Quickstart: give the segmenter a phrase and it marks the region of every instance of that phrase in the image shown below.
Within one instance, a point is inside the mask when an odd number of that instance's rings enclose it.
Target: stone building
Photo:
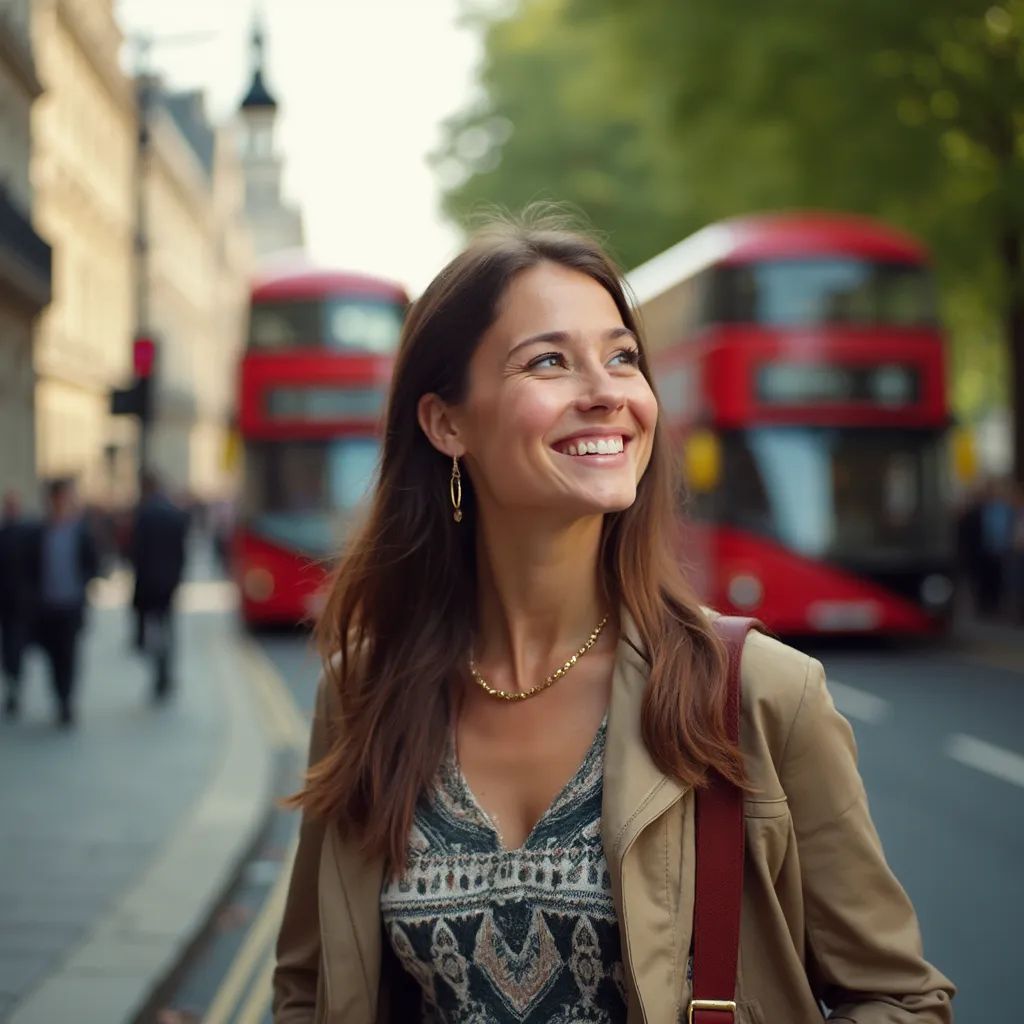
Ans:
[[[41,92],[31,55],[28,0],[8,0],[0,6],[0,148],[0,438],[0,490],[15,489],[31,502],[35,495],[35,377],[33,363],[33,331],[35,319],[50,299],[51,254],[49,246],[37,235],[31,224],[32,191],[30,183],[31,139],[31,107]]]
[[[35,343],[37,464],[40,475],[73,474],[89,497],[113,500],[124,499],[134,487],[134,425],[128,418],[109,415],[109,392],[129,376],[133,314],[133,229],[135,221],[134,167],[137,123],[133,86],[119,68],[119,53],[123,40],[110,0],[31,0],[31,34],[38,75],[44,90],[32,114],[34,217],[37,228],[53,247],[53,297],[39,321]]]
[[[243,339],[251,253],[243,218],[243,183],[236,150],[229,129],[215,130],[207,120],[200,93],[167,94],[151,81],[152,98],[148,104],[148,152],[142,166],[143,196],[141,208],[148,253],[141,285],[145,308],[139,322],[158,340],[155,415],[149,443],[149,462],[173,487],[207,499],[222,495],[228,486],[224,461],[235,378],[234,368]]]

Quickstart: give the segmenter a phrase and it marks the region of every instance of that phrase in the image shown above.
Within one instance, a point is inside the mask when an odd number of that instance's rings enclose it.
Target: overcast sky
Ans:
[[[457,0],[262,0],[268,39],[268,83],[280,104],[279,146],[285,156],[285,191],[304,211],[309,249],[316,260],[332,265],[388,275],[419,291],[458,246],[458,236],[440,216],[437,184],[425,156],[438,145],[440,122],[475,96],[474,72],[480,49],[474,32],[456,25]],[[218,120],[232,116],[251,79],[249,42],[255,1],[247,0],[115,0],[120,24],[127,35],[143,32],[156,36],[150,62],[173,87],[202,87],[208,93],[210,114]]]

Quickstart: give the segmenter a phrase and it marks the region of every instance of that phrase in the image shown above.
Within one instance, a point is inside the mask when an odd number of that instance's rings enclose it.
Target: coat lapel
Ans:
[[[634,623],[624,612],[613,678],[605,751],[602,835],[630,976],[630,1021],[656,1022],[674,1020],[685,984],[683,976],[692,933],[694,840],[693,793],[688,787],[663,773],[650,757],[641,734],[641,713],[650,667]]]
[[[339,1012],[338,1020],[353,1024],[358,1021],[370,1024],[377,1019],[377,1004],[382,954],[380,910],[380,894],[383,878],[383,863],[380,859],[369,860],[354,845],[344,840],[337,827],[327,828],[323,860],[321,864],[320,914],[331,1010]],[[347,914],[338,913],[338,906],[346,906]]]

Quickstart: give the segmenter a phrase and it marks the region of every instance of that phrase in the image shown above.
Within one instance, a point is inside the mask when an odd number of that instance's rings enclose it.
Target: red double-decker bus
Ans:
[[[393,361],[408,302],[404,289],[388,281],[364,275],[303,268],[262,277],[252,289],[248,346],[241,363],[238,420],[243,446],[243,484],[233,554],[243,617],[247,623],[296,622],[315,612],[328,563],[341,546],[348,523],[367,493],[379,456],[379,433]]]
[[[779,633],[838,632],[927,633],[945,626],[953,600],[953,532],[946,441],[949,423],[944,342],[938,326],[934,280],[921,245],[882,224],[848,216],[810,213],[754,216],[713,224],[637,269],[629,277],[646,328],[665,416],[684,453],[690,491],[684,549],[704,598],[723,611],[755,615]]]

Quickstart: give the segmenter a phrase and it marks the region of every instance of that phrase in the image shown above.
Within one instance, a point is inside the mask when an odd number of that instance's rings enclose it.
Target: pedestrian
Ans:
[[[982,524],[982,507],[987,488],[983,485],[975,490],[966,497],[957,520],[957,550],[959,569],[967,584],[967,589],[971,596],[974,612],[980,612],[987,597],[985,572],[986,568]]]
[[[1024,620],[1024,488],[1015,484],[1010,488],[1010,499],[1012,511],[1012,518],[1010,534],[1010,545],[1005,572],[1006,610],[1012,622],[1019,623]]]
[[[674,553],[677,477],[634,315],[615,270],[595,241],[536,224],[487,230],[441,272],[409,312],[393,375],[379,476],[367,521],[341,561],[318,631],[326,668],[315,706],[307,784],[293,799],[304,815],[277,952],[274,1022],[578,1022],[668,1024],[683,1021],[726,902],[740,903],[740,882],[707,925],[695,926],[695,793],[711,777],[743,786],[747,813],[739,964],[711,997],[738,1001],[737,1021],[804,1022],[822,1018],[821,1001],[843,1020],[949,1022],[952,985],[922,958],[915,912],[884,860],[856,766],[853,734],[830,700],[820,664],[764,635],[751,634],[743,652],[741,741],[726,728],[729,661],[715,621],[689,590]],[[724,859],[742,863],[740,831],[704,822],[700,839],[724,843]],[[696,1005],[695,1021],[725,1024],[735,1018]],[[686,965],[693,940],[694,984]]]
[[[34,532],[29,544],[30,577],[38,600],[33,633],[49,662],[51,680],[57,707],[57,723],[67,729],[75,724],[76,715],[75,694],[77,680],[79,638],[85,622],[87,583],[98,574],[98,558],[96,544],[77,506],[73,480],[61,477],[50,482],[47,488],[47,510],[45,520]]]
[[[166,496],[155,472],[147,471],[142,476],[140,501],[134,514],[132,534],[131,559],[135,575],[133,606],[136,617],[136,641],[138,648],[152,654],[154,674],[152,694],[155,701],[163,701],[173,691],[173,601],[184,572],[188,515]]]
[[[991,482],[983,493],[979,512],[980,552],[978,572],[978,612],[988,616],[997,616],[1005,611],[1010,580],[1009,565],[1012,549],[1015,513],[1012,498],[1012,486],[1008,480],[1000,479]]]
[[[5,718],[16,719],[20,712],[21,686],[24,655],[30,634],[34,604],[28,561],[30,526],[23,518],[21,499],[17,491],[10,490],[4,495],[0,533],[0,643],[4,681],[3,713]]]

